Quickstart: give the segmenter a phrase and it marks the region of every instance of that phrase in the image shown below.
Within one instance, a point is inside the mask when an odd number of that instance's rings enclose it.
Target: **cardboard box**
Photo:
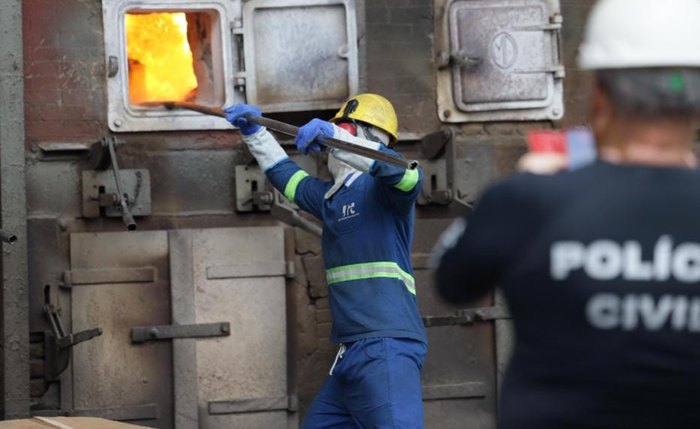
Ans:
[[[143,426],[139,426],[112,421],[100,418],[86,417],[35,417],[30,419],[12,420],[0,422],[0,429],[130,429],[143,429]]]

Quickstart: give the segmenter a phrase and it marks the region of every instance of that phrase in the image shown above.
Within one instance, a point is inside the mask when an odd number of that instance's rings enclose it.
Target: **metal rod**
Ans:
[[[117,161],[116,152],[114,146],[114,138],[109,138],[107,143],[112,163],[112,169],[114,173],[118,196],[122,214],[122,219],[127,228],[128,231],[132,231],[136,229],[136,224],[128,206],[126,197],[122,190],[121,178]]]
[[[292,209],[287,206],[278,204],[273,204],[271,208],[271,215],[275,218],[289,225],[298,227],[318,237],[322,237],[322,228],[319,226],[299,215],[297,211]]]
[[[12,244],[17,241],[17,236],[6,231],[2,230],[0,230],[0,241],[6,242],[7,243]]]
[[[411,170],[416,169],[419,164],[417,160],[409,160],[401,158],[376,150],[331,137],[322,137],[322,143],[326,146],[356,154]],[[251,115],[247,115],[246,119],[252,122],[265,127],[271,130],[293,137],[297,135],[299,128],[290,124],[264,117]],[[199,112],[205,114],[226,118],[226,114],[222,109],[209,107],[187,102],[163,102],[162,105],[169,109],[176,108],[181,108]]]
[[[345,151],[401,167],[406,169],[413,170],[419,166],[418,161],[395,157],[387,153],[348,142],[336,138],[323,136],[321,139],[323,144],[329,147]],[[250,115],[245,119],[275,131],[292,136],[297,136],[299,128],[295,126],[268,118]]]

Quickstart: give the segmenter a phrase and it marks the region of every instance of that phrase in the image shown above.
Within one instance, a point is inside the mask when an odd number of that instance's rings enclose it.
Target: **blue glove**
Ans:
[[[322,152],[322,137],[333,137],[334,131],[332,124],[326,121],[319,119],[312,119],[310,122],[300,128],[295,141],[297,147],[305,156],[310,152]]]
[[[241,103],[241,104],[232,105],[224,109],[226,113],[226,119],[234,126],[239,128],[242,134],[246,136],[251,135],[258,131],[261,127],[260,125],[248,122],[244,117],[247,115],[261,116],[261,111],[256,107]]]

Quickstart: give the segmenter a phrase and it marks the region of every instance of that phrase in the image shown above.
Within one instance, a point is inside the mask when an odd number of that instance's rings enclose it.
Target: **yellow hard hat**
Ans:
[[[330,122],[337,123],[347,119],[360,121],[376,127],[384,131],[390,135],[392,140],[390,144],[395,143],[398,139],[398,120],[394,109],[391,103],[385,98],[379,95],[370,93],[365,93],[349,98]]]

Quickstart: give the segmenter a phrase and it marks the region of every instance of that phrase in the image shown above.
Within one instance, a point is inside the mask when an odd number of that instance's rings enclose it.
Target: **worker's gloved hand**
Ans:
[[[226,113],[226,119],[234,126],[239,128],[242,134],[246,136],[251,135],[258,131],[261,127],[260,125],[252,123],[246,120],[245,115],[261,116],[261,111],[257,107],[241,103],[230,106],[224,109]]]
[[[322,137],[334,137],[334,132],[333,125],[329,122],[318,119],[312,119],[310,122],[300,128],[295,141],[297,147],[305,156],[310,152],[321,152],[323,148],[322,145]]]

